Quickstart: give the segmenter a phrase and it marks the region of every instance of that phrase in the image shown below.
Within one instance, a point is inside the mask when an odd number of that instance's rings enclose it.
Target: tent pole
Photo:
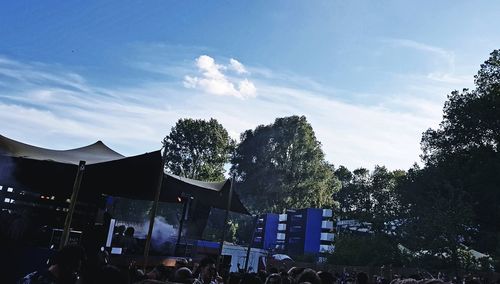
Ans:
[[[164,168],[166,157],[166,152],[165,148],[162,157],[161,167],[160,169],[155,197],[150,213],[150,219],[147,237],[146,238],[144,253],[144,261],[143,266],[144,270],[146,270],[148,263],[149,252],[151,243],[152,235],[154,224],[154,219],[155,219],[161,191],[164,173]]]
[[[182,232],[184,221],[186,218],[186,217],[188,206],[189,199],[185,198],[186,197],[181,197],[181,199],[183,203],[183,208],[181,218],[179,224],[178,234],[176,244],[175,243],[174,255],[177,256],[177,253],[179,245],[181,240]]]
[[[244,270],[246,274],[248,271],[248,267],[250,254],[252,245],[254,241],[256,231],[259,218],[259,215],[256,215],[254,219],[254,225],[251,239],[249,242],[246,255]]]
[[[75,209],[81,182],[83,175],[85,169],[86,161],[80,161],[79,163],[77,172],[74,183],[68,211],[65,221],[63,233],[62,234],[59,248],[63,248],[67,243],[69,239],[71,223],[74,212]]]
[[[228,229],[228,220],[229,212],[231,208],[233,189],[234,177],[234,173],[231,179],[230,188],[229,193],[227,206],[225,214],[224,224],[222,237],[219,245],[219,249],[217,265],[217,269],[219,272],[222,259],[222,254],[223,246],[226,236],[226,232]]]

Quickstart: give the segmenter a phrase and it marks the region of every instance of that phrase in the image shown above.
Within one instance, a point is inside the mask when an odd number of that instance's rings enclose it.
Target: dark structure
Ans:
[[[105,208],[106,195],[139,200],[154,201],[155,209],[159,202],[176,202],[189,200],[205,210],[215,207],[244,214],[249,214],[236,194],[230,194],[231,180],[219,183],[209,183],[187,179],[164,173],[161,150],[126,158],[99,141],[84,147],[62,151],[41,148],[16,141],[0,135],[0,211],[3,221],[0,236],[10,245],[0,247],[0,254],[12,256],[5,267],[9,283],[31,271],[40,269],[39,265],[44,262],[54,251],[47,248],[50,240],[55,246],[78,241],[87,247],[101,247],[106,241],[107,226],[106,219],[111,224],[110,217],[104,214],[100,224],[95,224],[98,208]],[[150,227],[144,247],[144,256],[136,256],[138,262],[145,266],[149,265],[148,260],[152,231]],[[150,220],[154,220],[156,210],[151,210]],[[208,216],[208,214],[193,214],[199,216]]]
[[[79,193],[78,200],[94,202],[102,194],[140,200],[154,200],[154,196],[162,161],[160,151],[153,152],[130,157],[126,157],[112,150],[100,141],[85,147],[62,151],[40,148],[19,142],[0,135],[0,185],[18,190],[26,190],[58,200],[65,201],[70,197],[79,161],[87,161]],[[164,173],[160,198],[160,202],[177,202],[178,197],[185,196],[192,197],[200,202],[215,208],[226,209],[229,196],[230,180],[218,183],[198,181]],[[249,214],[235,193],[233,193],[230,210],[238,213]]]
[[[32,215],[43,216],[48,225],[61,228],[66,216],[71,209],[70,202],[80,161],[86,162],[82,175],[71,227],[78,230],[95,218],[98,207],[104,207],[103,196],[113,196],[139,200],[155,201],[159,180],[162,180],[158,202],[189,202],[192,215],[198,218],[196,230],[187,235],[192,236],[201,235],[210,208],[214,207],[243,214],[249,214],[235,193],[230,195],[231,180],[217,183],[193,180],[165,173],[163,172],[161,152],[157,151],[130,157],[125,157],[108,147],[100,141],[84,147],[64,151],[40,148],[0,136],[0,208],[21,212],[30,211]]]

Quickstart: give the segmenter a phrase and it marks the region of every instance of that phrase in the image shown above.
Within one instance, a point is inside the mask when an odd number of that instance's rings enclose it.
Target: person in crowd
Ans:
[[[419,283],[423,282],[423,284],[438,284],[445,283],[442,280],[434,278],[435,279],[426,279],[419,281]]]
[[[240,272],[233,272],[229,273],[229,275],[226,283],[229,284],[239,284],[241,280],[241,278],[244,273],[243,271],[238,271]]]
[[[303,283],[307,282],[313,284],[321,284],[321,280],[317,274],[313,269],[307,268],[303,270],[303,272],[298,276],[297,281],[297,283]]]
[[[281,279],[282,284],[290,284],[292,283],[291,279],[288,274],[288,273],[283,266],[280,270],[279,275],[280,273]]]
[[[175,267],[175,271],[176,271],[181,268],[184,267],[188,267],[188,260],[184,258],[178,258],[177,260],[176,258]]]
[[[357,272],[356,279],[356,284],[368,284],[368,279],[369,279],[368,275],[364,272],[359,272],[358,274]]]
[[[482,282],[476,277],[474,277],[470,275],[467,275],[464,280],[464,284],[479,284]]]
[[[78,274],[80,270],[81,266],[85,259],[85,254],[82,247],[75,245],[68,245],[59,251],[51,261],[48,269],[44,271],[36,271],[27,275],[18,282],[21,284],[46,284],[65,283],[69,284],[76,283],[79,277]]]
[[[176,282],[175,280],[176,276],[176,272],[181,268],[182,268],[186,267],[187,269],[189,263],[187,259],[183,258],[177,258],[173,269],[173,273],[171,273],[168,279],[169,282]],[[191,274],[191,278],[193,278],[193,274],[191,269],[189,269],[189,270]],[[183,273],[182,271],[181,273]]]
[[[271,266],[268,271],[270,275],[271,274],[279,273],[279,270],[275,267],[273,267]]]
[[[276,273],[271,273],[266,279],[265,284],[282,284],[282,276],[280,274]]]
[[[304,268],[298,267],[293,267],[289,269],[288,274],[290,278],[293,283],[297,283],[298,277],[304,270]]]
[[[257,274],[257,275],[260,279],[262,283],[265,283],[266,281],[267,276],[268,278],[268,272],[267,274],[265,270],[259,270]],[[272,269],[271,267],[269,275],[270,274],[272,274],[277,272],[277,269],[273,268]]]
[[[189,284],[193,283],[194,280],[192,272],[189,268],[185,267],[181,267],[175,271],[174,276],[174,281],[172,282]]]
[[[321,283],[324,284],[332,284],[336,283],[337,280],[333,274],[329,272],[325,271],[320,271],[317,273],[321,280]]]
[[[245,273],[242,277],[240,283],[241,284],[261,284],[263,283],[256,273]]]
[[[125,274],[116,267],[111,265],[104,265],[100,270],[99,277],[97,277],[94,283],[99,284],[107,284],[112,283],[121,284],[125,284],[129,283],[129,279],[125,276]]]
[[[130,254],[135,253],[135,252],[137,248],[137,241],[134,237],[134,235],[135,229],[132,227],[128,227],[125,231],[121,242],[121,246],[124,250],[125,254]]]
[[[149,279],[157,280],[161,281],[165,281],[170,277],[172,273],[172,269],[165,266],[166,265],[160,264],[156,266],[150,271],[150,272],[146,274],[146,277]]]
[[[199,274],[198,278],[193,282],[196,284],[217,284],[215,280],[217,273],[216,269],[215,262],[212,258],[207,257],[205,258],[204,258],[200,261],[198,269],[199,269]]]
[[[418,284],[418,281],[412,278],[408,278],[406,279],[402,279],[396,282],[396,283],[401,284]]]
[[[84,283],[94,283],[99,276],[101,272],[101,268],[109,262],[109,256],[107,251],[100,250],[102,246],[101,237],[103,226],[96,224],[88,223],[84,229],[81,238],[80,243],[84,250],[86,255],[86,261],[82,265],[82,279]]]
[[[136,282],[145,280],[149,280],[166,281],[170,277],[172,273],[172,269],[167,267],[162,264],[160,264],[156,266],[150,271],[146,273],[144,273],[140,268],[139,270],[137,266],[134,262],[129,265],[129,276],[132,282]]]

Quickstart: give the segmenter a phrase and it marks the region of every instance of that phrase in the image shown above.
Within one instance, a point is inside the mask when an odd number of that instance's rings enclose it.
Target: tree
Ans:
[[[342,185],[341,189],[334,194],[334,199],[340,203],[337,215],[342,218],[353,219],[364,222],[368,222],[372,224],[372,230],[378,233],[385,232],[387,224],[399,219],[399,211],[401,207],[397,190],[397,186],[405,175],[403,170],[389,171],[383,166],[376,166],[372,173],[364,168],[358,168],[351,173],[347,168],[341,166],[334,172]]]
[[[188,119],[179,119],[174,127],[172,127],[170,134],[165,137],[163,141],[166,158],[165,168],[170,173],[188,178],[206,181],[220,181],[224,180],[224,166],[228,163],[234,148],[234,141],[230,138],[226,129],[215,119],[206,120],[186,118]],[[184,225],[187,237],[197,237],[201,235],[208,222],[214,221],[208,218],[211,210],[210,206],[195,199],[190,203],[191,217]]]
[[[165,168],[171,173],[193,179],[208,181],[220,181],[224,179],[224,165],[228,163],[234,147],[234,142],[229,136],[227,131],[217,120],[213,119],[207,121],[199,119],[180,119],[171,130],[170,134],[165,137],[163,141],[166,153],[166,161]]]
[[[392,223],[399,222],[401,215],[401,203],[399,193],[397,189],[399,185],[405,177],[406,173],[400,170],[390,171],[389,172],[385,166],[375,166],[375,168],[371,175],[371,196],[373,205],[372,208],[372,229],[377,232],[387,231]]]
[[[386,235],[369,235],[343,234],[337,238],[335,244],[335,249],[332,254],[328,257],[328,262],[337,265],[364,266],[401,265],[405,263],[405,259],[403,254],[399,249],[396,243]]]
[[[304,116],[290,116],[292,117],[277,118],[273,124],[259,126],[254,130],[247,130],[241,136],[241,142],[236,149],[236,153],[232,160],[233,165],[232,170],[237,176],[237,187],[238,192],[247,205],[255,212],[282,212],[288,208],[297,208],[316,207],[321,208],[333,206],[332,194],[339,188],[339,183],[333,174],[329,164],[325,161],[324,154],[321,148],[321,143],[316,139],[313,129]]]
[[[334,199],[338,204],[336,216],[343,218],[351,218],[350,214],[353,208],[354,202],[354,196],[350,193],[352,193],[351,187],[351,183],[353,179],[353,174],[350,170],[343,166],[340,166],[338,169],[334,170],[334,174],[340,182],[340,189],[334,193]]]
[[[475,90],[454,91],[450,94],[444,106],[444,112],[443,119],[438,129],[429,129],[423,135],[422,139],[423,159],[428,167],[435,167],[444,172],[443,178],[455,185],[455,188],[462,190],[469,198],[468,205],[472,206],[474,221],[477,225],[478,234],[474,239],[474,245],[476,249],[493,254],[500,255],[500,225],[498,221],[500,217],[500,179],[500,154],[499,150],[500,136],[500,50],[494,50],[482,66],[475,77]]]
[[[458,181],[448,178],[448,169],[430,166],[421,170],[417,168],[411,169],[408,173],[406,179],[399,188],[402,206],[407,209],[406,214],[402,216],[404,221],[399,230],[399,241],[412,251],[421,253],[425,251],[428,257],[445,256],[444,262],[448,262],[448,266],[458,270],[460,265],[459,256],[459,250],[465,244],[469,244],[475,230],[472,207],[469,195],[465,192]]]
[[[425,132],[422,138],[423,159],[428,163],[436,164],[456,155],[467,155],[476,150],[488,150],[498,153],[500,140],[500,50],[495,50],[491,54],[489,59],[483,64],[475,77],[475,81],[476,89],[471,91],[465,88],[462,92],[454,91],[448,96],[448,100],[445,102],[443,119],[438,130],[430,129]]]

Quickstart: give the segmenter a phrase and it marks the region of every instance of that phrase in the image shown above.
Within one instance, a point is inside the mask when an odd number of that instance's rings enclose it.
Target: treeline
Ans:
[[[499,267],[500,243],[500,50],[495,50],[481,67],[475,78],[475,89],[451,92],[443,108],[443,119],[438,129],[430,129],[423,133],[421,142],[423,167],[414,166],[410,169],[390,171],[383,166],[376,166],[372,171],[362,168],[350,170],[342,166],[335,167],[325,160],[325,156],[311,126],[304,116],[277,118],[273,123],[242,132],[239,142],[231,139],[226,129],[214,119],[208,120],[180,119],[164,141],[167,157],[166,169],[172,173],[201,180],[215,181],[224,179],[224,167],[231,164],[229,173],[237,178],[236,191],[253,213],[282,212],[288,208],[320,207],[334,209],[336,217],[370,223],[373,233],[367,236],[341,234],[336,241],[336,251],[330,260],[344,264],[360,265],[397,263],[407,265],[427,263],[433,266],[460,269],[474,268],[489,269]],[[478,259],[471,255],[471,248],[486,254],[491,258]],[[238,222],[234,222],[232,238],[238,238]]]

